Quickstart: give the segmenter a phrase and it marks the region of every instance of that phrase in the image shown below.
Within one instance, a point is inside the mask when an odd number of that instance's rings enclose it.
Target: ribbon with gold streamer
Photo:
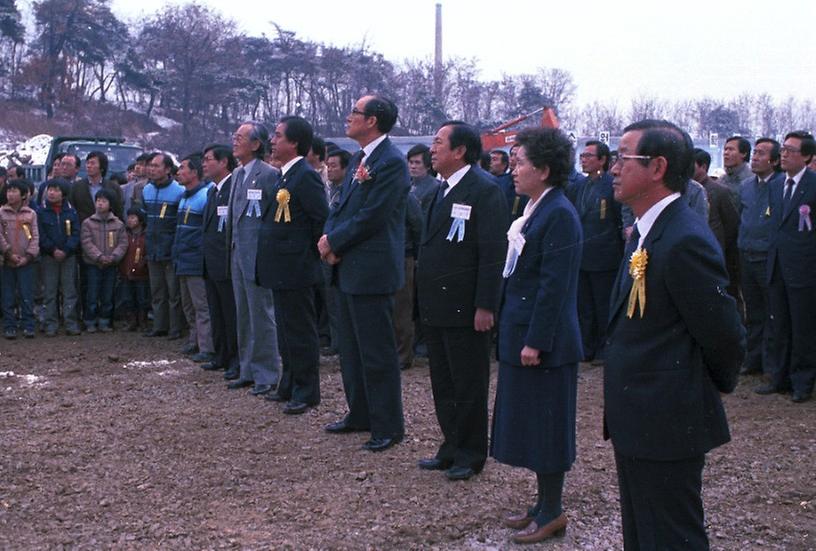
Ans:
[[[629,273],[633,280],[633,284],[629,296],[627,311],[627,318],[632,318],[634,314],[636,305],[639,305],[640,317],[644,317],[646,302],[646,282],[645,278],[648,259],[648,252],[644,249],[639,249],[632,253],[629,265]]]
[[[289,205],[289,203],[291,196],[287,189],[280,189],[277,193],[276,198],[278,205],[275,215],[275,222],[280,222],[282,217],[286,223],[291,222],[291,215]]]

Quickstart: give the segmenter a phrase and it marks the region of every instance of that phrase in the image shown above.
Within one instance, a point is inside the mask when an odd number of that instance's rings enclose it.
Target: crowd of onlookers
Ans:
[[[319,352],[339,353],[349,414],[324,428],[331,434],[371,432],[363,448],[376,453],[400,444],[405,434],[400,377],[423,345],[429,358],[431,389],[443,440],[435,456],[418,461],[421,469],[444,472],[449,480],[466,480],[480,473],[488,456],[536,472],[539,499],[531,509],[504,520],[518,543],[534,543],[563,533],[568,521],[560,507],[564,476],[574,461],[578,362],[605,365],[605,428],[615,447],[626,547],[637,541],[696,541],[695,548],[707,548],[700,492],[705,453],[730,439],[719,394],[735,388],[738,370],[766,375],[758,394],[791,393],[794,403],[810,401],[816,379],[816,349],[812,337],[816,304],[816,244],[811,209],[816,207],[816,142],[810,132],[792,131],[784,139],[729,137],[722,152],[725,175],[710,177],[711,154],[694,146],[687,133],[667,121],[643,120],[627,127],[616,152],[598,139],[582,144],[579,173],[574,167],[574,145],[555,128],[520,131],[511,147],[483,153],[477,129],[459,120],[441,125],[430,147],[418,144],[403,155],[387,137],[399,113],[392,101],[375,95],[360,98],[347,118],[347,134],[362,148],[353,154],[315,136],[308,120],[284,116],[271,131],[256,121],[239,125],[229,146],[213,144],[177,163],[164,151],[139,155],[124,177],[109,174],[104,152],[59,155],[39,185],[0,171],[0,241],[4,337],[34,337],[37,324],[47,336],[56,336],[62,319],[67,335],[112,331],[115,319],[151,338],[187,339],[182,351],[208,370],[224,369],[229,387],[284,404],[283,413],[301,414],[320,403]],[[487,406],[493,338],[500,365],[490,444]],[[83,162],[88,177],[76,178]]]

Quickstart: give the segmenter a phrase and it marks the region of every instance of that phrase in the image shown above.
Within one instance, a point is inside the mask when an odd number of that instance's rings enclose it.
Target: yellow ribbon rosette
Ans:
[[[279,203],[275,215],[275,222],[280,222],[282,217],[286,223],[291,222],[291,217],[289,205],[291,195],[287,189],[280,189],[276,195],[276,201]]]
[[[639,304],[640,317],[644,317],[646,302],[646,282],[645,278],[648,259],[648,252],[644,249],[637,249],[631,256],[629,267],[629,273],[633,280],[633,284],[630,291],[627,310],[627,318],[632,318],[634,314],[635,308]]]

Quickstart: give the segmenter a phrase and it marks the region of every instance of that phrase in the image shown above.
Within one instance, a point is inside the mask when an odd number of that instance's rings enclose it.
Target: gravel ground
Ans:
[[[416,460],[433,454],[440,437],[433,410],[427,366],[422,362],[402,374],[407,437],[401,445],[377,455],[360,449],[366,434],[329,435],[321,427],[346,413],[337,358],[324,358],[321,373],[323,404],[303,416],[282,415],[279,405],[226,389],[220,373],[205,372],[176,352],[180,344],[121,333],[0,342],[0,549],[146,549],[269,549],[515,549],[500,517],[520,509],[535,496],[533,474],[489,462],[484,472],[468,482],[450,483],[439,473],[418,470]],[[760,397],[750,392],[759,379],[750,376],[725,400],[734,441],[708,455],[703,491],[712,548],[728,550],[816,549],[816,401],[796,406],[783,396]],[[602,440],[602,367],[581,366],[578,414],[578,461],[567,477],[564,507],[571,521],[565,538],[538,546],[555,550],[622,548],[614,462],[610,445]]]

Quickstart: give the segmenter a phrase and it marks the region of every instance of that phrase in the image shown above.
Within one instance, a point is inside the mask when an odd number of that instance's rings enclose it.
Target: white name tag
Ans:
[[[260,189],[248,189],[247,192],[247,200],[261,200],[262,198],[262,190]]]
[[[453,219],[469,220],[470,218],[472,207],[469,205],[455,203],[452,205],[451,216]]]
[[[218,206],[217,209],[217,215],[220,216],[227,216],[229,212],[229,206],[225,205],[223,206]]]

